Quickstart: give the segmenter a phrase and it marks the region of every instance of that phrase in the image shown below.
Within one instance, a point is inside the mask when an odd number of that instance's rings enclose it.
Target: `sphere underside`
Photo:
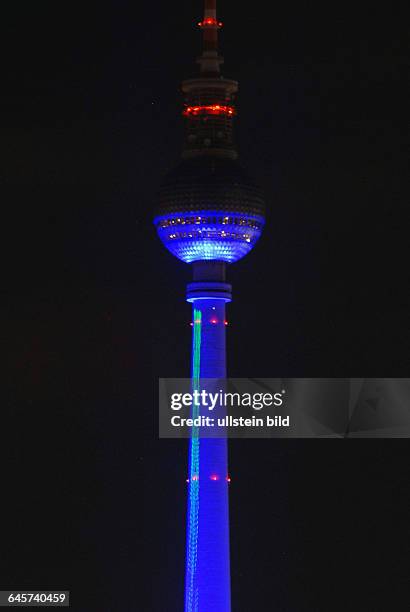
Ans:
[[[255,215],[245,215],[241,213],[235,213],[221,214],[221,211],[201,211],[175,213],[157,216],[154,220],[160,239],[172,254],[187,263],[204,260],[217,260],[232,263],[240,259],[249,252],[260,237],[264,223],[263,217]]]
[[[216,260],[232,263],[246,255],[253,247],[261,235],[264,223],[264,202],[260,191],[238,163],[229,159],[207,158],[206,156],[184,161],[166,177],[160,188],[156,213],[154,221],[160,239],[170,252],[180,259],[188,263],[203,260]]]

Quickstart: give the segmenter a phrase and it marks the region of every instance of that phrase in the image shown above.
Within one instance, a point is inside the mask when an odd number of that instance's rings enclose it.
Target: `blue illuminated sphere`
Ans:
[[[170,252],[183,261],[188,263],[207,260],[216,260],[231,263],[237,261],[249,252],[260,237],[264,224],[264,201],[261,192],[242,167],[234,160],[222,158],[200,156],[195,158],[184,160],[172,171],[166,177],[160,187],[154,221],[160,239]]]

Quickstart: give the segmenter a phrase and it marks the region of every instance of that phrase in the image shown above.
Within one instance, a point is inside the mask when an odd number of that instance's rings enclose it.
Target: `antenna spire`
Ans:
[[[197,60],[200,65],[201,74],[215,75],[219,75],[220,71],[220,66],[223,62],[223,58],[218,55],[218,30],[223,26],[222,22],[218,21],[216,13],[216,0],[205,0],[204,12],[204,16],[202,21],[198,23],[203,33],[203,49],[201,57]]]

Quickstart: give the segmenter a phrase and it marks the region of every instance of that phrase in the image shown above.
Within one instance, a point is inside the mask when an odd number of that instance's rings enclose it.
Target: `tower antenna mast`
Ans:
[[[204,13],[203,20],[198,23],[203,33],[203,47],[201,57],[197,60],[200,65],[202,74],[217,75],[220,73],[220,66],[223,62],[223,58],[218,55],[218,30],[223,27],[223,23],[217,19],[216,0],[205,0]]]

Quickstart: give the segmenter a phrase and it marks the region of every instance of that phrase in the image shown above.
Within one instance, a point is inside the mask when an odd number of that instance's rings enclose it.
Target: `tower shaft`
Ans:
[[[202,439],[193,428],[189,451],[189,472],[187,522],[187,542],[185,596],[185,612],[230,612],[229,510],[228,497],[228,463],[226,438],[216,439]],[[192,303],[193,315],[192,372],[192,383],[193,389],[205,388],[216,393],[219,389],[210,389],[209,383],[201,384],[202,379],[224,379],[226,375],[225,303],[230,301],[230,286],[222,282],[194,282],[189,285],[187,299]],[[192,416],[199,414],[200,408],[193,406]]]

